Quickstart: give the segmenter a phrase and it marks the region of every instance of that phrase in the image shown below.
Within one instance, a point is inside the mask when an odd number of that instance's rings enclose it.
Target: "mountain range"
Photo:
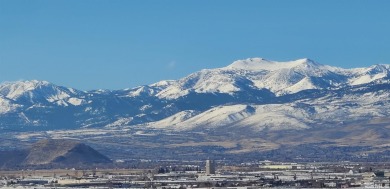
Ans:
[[[224,127],[228,125],[236,128],[248,127],[257,132],[264,130],[299,130],[311,128],[343,125],[358,121],[365,121],[375,118],[385,118],[389,116],[390,65],[375,65],[365,68],[344,69],[320,64],[310,59],[302,59],[286,62],[280,62],[272,61],[261,58],[250,58],[243,60],[238,60],[223,68],[207,69],[199,71],[177,80],[160,81],[156,83],[123,90],[100,90],[84,91],[55,85],[46,81],[26,81],[8,82],[0,84],[0,132],[9,131],[15,131],[102,128],[117,128],[129,126],[141,126],[149,128],[177,131],[184,131]]]
[[[390,81],[389,73],[390,65],[374,65],[369,67],[348,69],[323,65],[309,59],[302,59],[285,62],[272,61],[260,58],[251,58],[243,60],[238,60],[225,67],[213,69],[204,69],[177,80],[169,80],[122,90],[100,90],[84,91],[55,85],[46,81],[24,81],[0,83],[0,150],[12,151],[18,148],[22,148],[42,139],[70,139],[86,143],[112,159],[190,159],[203,160],[207,158],[230,159],[239,161],[265,159],[296,161],[384,161],[390,158]],[[22,156],[15,151],[17,157]]]

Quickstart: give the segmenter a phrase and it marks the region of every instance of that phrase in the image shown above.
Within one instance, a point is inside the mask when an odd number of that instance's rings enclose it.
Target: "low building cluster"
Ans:
[[[278,163],[267,161],[234,165],[227,165],[222,162],[207,160],[205,164],[201,165],[194,165],[178,164],[174,166],[163,166],[152,169],[132,170],[73,170],[59,171],[57,170],[41,172],[27,171],[0,172],[0,188],[7,188],[98,188],[154,188],[158,189],[181,188],[238,188],[242,189],[249,188],[268,188],[272,187],[285,188],[390,188],[390,170],[387,166],[381,165],[358,164],[348,163],[326,164],[314,163],[308,164],[286,163]]]

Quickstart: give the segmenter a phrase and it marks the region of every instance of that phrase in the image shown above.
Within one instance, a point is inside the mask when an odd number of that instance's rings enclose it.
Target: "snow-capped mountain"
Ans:
[[[227,67],[215,69],[208,69],[197,72],[175,82],[171,85],[157,94],[158,97],[171,99],[186,95],[191,91],[198,93],[225,93],[232,94],[239,91],[244,91],[249,88],[257,90],[264,89],[269,90],[278,96],[296,93],[303,90],[314,89],[336,89],[348,85],[355,85],[368,83],[387,76],[388,67],[377,65],[369,68],[353,69],[350,70],[334,67],[319,64],[309,59],[302,59],[286,62],[281,62],[271,61],[260,58],[251,58],[249,59],[236,61]]]
[[[42,130],[59,129],[70,129],[90,127],[122,127],[135,125],[149,128],[166,129],[180,131],[229,127],[230,128],[249,128],[255,131],[269,130],[304,129],[325,126],[342,125],[346,123],[389,116],[390,100],[389,65],[376,65],[366,68],[345,69],[320,64],[310,59],[301,59],[293,61],[283,62],[272,61],[260,58],[251,58],[243,60],[238,60],[225,67],[213,69],[205,69],[178,80],[168,80],[129,89],[112,91],[106,90],[80,91],[75,89],[58,86],[45,81],[27,81],[9,82],[0,84],[0,130],[15,130],[38,129]]]
[[[41,81],[33,80],[31,81],[27,81],[11,82],[0,84],[0,95],[5,98],[13,101],[22,103],[24,105],[29,104],[33,105],[40,104],[54,103],[60,106],[76,105],[80,105],[84,101],[76,97],[84,95],[83,93],[74,89],[57,86],[50,83],[46,81]]]

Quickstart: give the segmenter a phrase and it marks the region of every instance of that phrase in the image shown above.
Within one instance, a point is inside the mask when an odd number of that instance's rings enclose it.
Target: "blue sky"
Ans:
[[[390,64],[390,1],[385,0],[369,1],[355,1],[339,0],[329,1],[295,0],[240,1],[218,0],[207,1],[191,0],[186,1],[180,0],[159,1],[137,0],[130,1],[120,0],[24,0],[0,0],[0,82],[33,79],[46,80],[56,84],[83,90],[98,89],[114,89],[129,88],[168,79],[178,79],[201,69],[223,67],[238,59],[253,57],[261,57],[272,60],[284,61],[307,57],[320,63],[347,68],[368,66],[374,64]]]

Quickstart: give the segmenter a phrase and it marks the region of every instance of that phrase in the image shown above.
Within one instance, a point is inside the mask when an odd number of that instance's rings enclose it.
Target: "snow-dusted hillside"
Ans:
[[[183,131],[198,128],[211,128],[233,126],[238,129],[241,127],[248,127],[255,131],[260,131],[264,129],[271,130],[283,130],[290,129],[297,130],[315,127],[342,125],[357,121],[361,121],[390,116],[390,95],[389,91],[370,92],[362,94],[350,94],[340,95],[341,91],[336,93],[327,95],[320,98],[299,100],[295,102],[279,104],[245,105],[224,105],[212,108],[202,113],[197,114],[190,118],[187,115],[186,119],[180,119],[184,113],[181,112],[160,121],[148,123],[148,126],[154,128],[163,128]]]
[[[205,69],[178,80],[161,81],[150,85],[145,85],[130,89],[112,91],[106,90],[82,91],[55,85],[45,81],[27,81],[9,82],[0,84],[0,130],[53,129],[85,128],[90,127],[113,128],[136,125],[147,128],[185,131],[197,129],[244,128],[249,128],[255,131],[270,130],[303,129],[328,126],[342,125],[350,122],[390,116],[390,100],[389,65],[376,65],[366,68],[345,69],[320,64],[310,59],[301,59],[293,61],[283,62],[272,61],[260,58],[251,58],[236,61],[226,67],[213,69]]]

